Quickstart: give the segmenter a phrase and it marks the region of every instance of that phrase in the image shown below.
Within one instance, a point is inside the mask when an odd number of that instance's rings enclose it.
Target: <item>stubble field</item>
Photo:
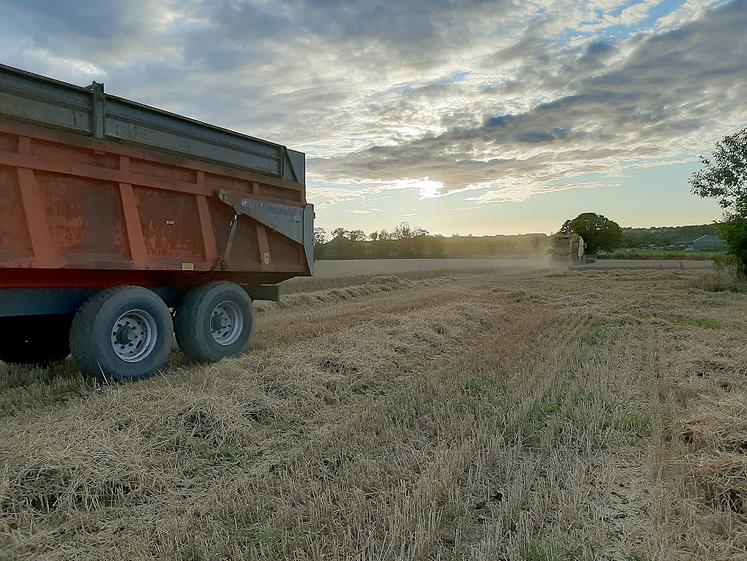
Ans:
[[[242,357],[207,366],[188,365],[177,354],[163,375],[141,384],[105,385],[81,377],[71,360],[47,369],[0,367],[0,559],[108,560],[341,559],[379,560],[462,559],[546,561],[612,559],[620,560],[745,559],[747,538],[747,295],[701,291],[702,271],[542,270],[529,272],[477,274],[415,280],[379,276],[362,285],[286,295],[279,304],[261,303],[253,348]]]

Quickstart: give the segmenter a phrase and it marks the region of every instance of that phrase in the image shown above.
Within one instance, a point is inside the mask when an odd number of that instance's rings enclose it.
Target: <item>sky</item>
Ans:
[[[307,153],[307,199],[316,205],[318,226],[390,231],[403,220],[435,233],[488,235],[556,231],[565,219],[587,211],[599,212],[625,226],[639,227],[707,223],[720,217],[718,205],[689,194],[688,178],[718,139],[747,126],[747,1],[669,0],[394,0],[111,0],[0,0],[0,59],[2,63],[77,84],[103,81],[108,92],[272,141]]]

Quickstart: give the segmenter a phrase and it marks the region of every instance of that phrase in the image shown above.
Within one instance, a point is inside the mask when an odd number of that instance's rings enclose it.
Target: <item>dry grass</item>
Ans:
[[[314,264],[314,277],[296,277],[280,284],[281,293],[285,295],[300,292],[310,292],[368,284],[375,279],[385,277],[414,280],[432,279],[449,275],[470,275],[492,273],[514,273],[522,271],[534,271],[552,268],[556,266],[548,257],[539,258],[485,259],[394,259],[372,260],[321,260]]]
[[[736,268],[727,266],[716,267],[710,274],[697,278],[693,284],[697,288],[712,292],[728,292],[747,293],[747,280],[743,274],[739,272]]]
[[[747,300],[743,294],[705,292],[691,287],[701,272],[577,271],[412,280],[384,277],[359,286],[286,296],[280,303],[262,307],[255,347],[243,357],[204,367],[188,365],[177,355],[163,376],[141,384],[102,386],[80,377],[72,362],[41,370],[0,367],[0,559],[170,559],[177,560],[268,559],[496,559],[538,561],[613,559],[737,559],[744,553],[746,524],[747,356],[744,340]]]

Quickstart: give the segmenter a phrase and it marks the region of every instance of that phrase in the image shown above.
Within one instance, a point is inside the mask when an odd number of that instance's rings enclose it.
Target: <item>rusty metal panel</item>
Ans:
[[[170,259],[177,259],[185,263],[193,263],[205,261],[202,231],[197,227],[200,223],[197,200],[194,195],[146,188],[135,188],[135,194],[146,250],[149,256]]]
[[[0,187],[2,191],[0,195],[0,240],[0,255],[4,254],[8,256],[29,257],[33,254],[30,235],[27,226],[23,210],[23,203],[16,169],[6,166],[0,166]]]
[[[190,286],[215,278],[257,286],[312,272],[313,208],[305,202],[304,186],[246,172],[238,172],[192,160],[152,155],[129,149],[108,140],[91,142],[73,134],[0,121],[0,210],[5,218],[0,223],[0,289],[8,288],[109,286],[127,282],[147,286]]]
[[[82,253],[86,254],[107,255],[116,260],[127,260],[130,256],[129,246],[127,240],[122,206],[117,185],[83,178],[38,172],[34,174],[44,205],[44,212],[56,254]]]

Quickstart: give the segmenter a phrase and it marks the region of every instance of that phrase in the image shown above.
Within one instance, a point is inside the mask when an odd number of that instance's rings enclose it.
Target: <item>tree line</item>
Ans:
[[[635,249],[651,247],[662,247],[671,246],[688,242],[705,235],[719,235],[719,226],[715,223],[710,224],[694,225],[675,227],[627,228],[622,228],[622,232],[621,247]]]
[[[538,256],[545,253],[547,246],[547,236],[543,234],[513,235],[505,236],[449,236],[435,235],[422,228],[410,226],[407,222],[403,222],[390,232],[386,230],[377,231],[367,234],[361,230],[349,230],[342,228],[336,228],[330,233],[321,228],[316,228],[314,237],[315,247],[315,255],[317,259],[380,259],[403,258],[473,258]]]
[[[315,228],[315,254],[317,259],[373,259],[396,258],[476,258],[532,256],[543,256],[550,244],[550,237],[542,234],[483,236],[444,236],[430,233],[425,229],[411,226],[404,222],[391,231],[384,230],[367,233],[359,229],[336,228],[329,233],[323,228]],[[615,222],[595,213],[583,213],[574,219],[566,221],[560,228],[561,233],[579,233],[587,242],[587,253],[625,248],[632,249],[663,248],[689,242],[702,235],[719,234],[719,224],[707,224],[675,227],[621,228]]]

